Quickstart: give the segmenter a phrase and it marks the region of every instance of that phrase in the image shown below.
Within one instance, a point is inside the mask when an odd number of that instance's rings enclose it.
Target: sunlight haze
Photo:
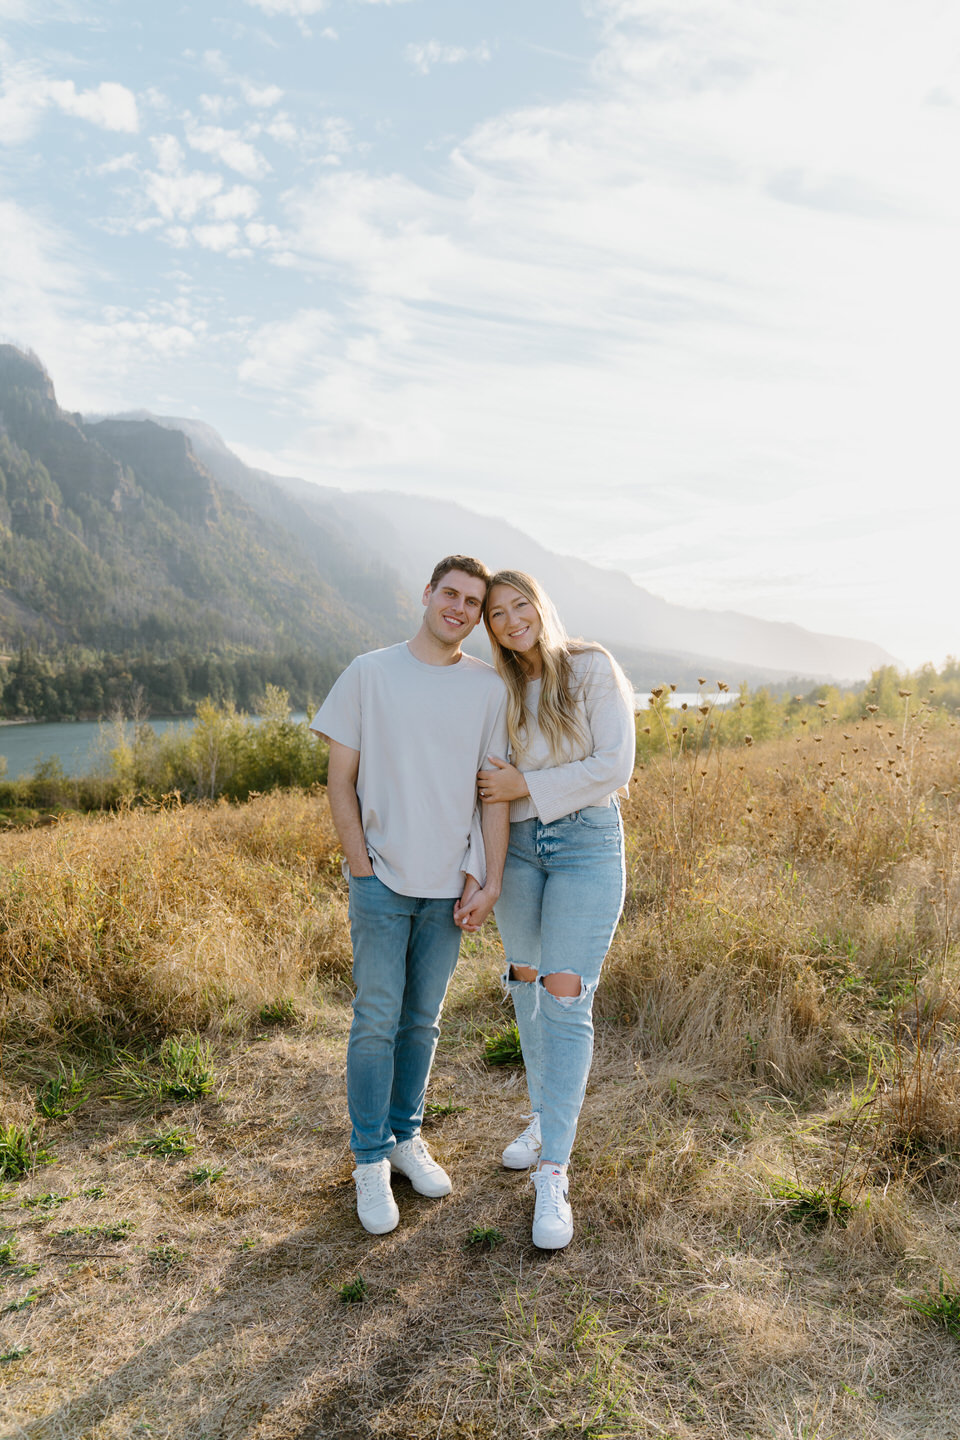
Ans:
[[[597,0],[585,5],[544,0],[257,0],[160,6],[95,0],[0,0],[0,339],[34,350],[54,377],[61,405],[82,412],[152,411],[208,421],[248,464],[337,486],[433,495],[509,521],[549,548],[620,569],[666,600],[774,619],[877,642],[910,666],[960,651],[952,556],[958,523],[955,351],[960,322],[956,169],[960,131],[960,8],[928,0],[906,7],[887,0]]]

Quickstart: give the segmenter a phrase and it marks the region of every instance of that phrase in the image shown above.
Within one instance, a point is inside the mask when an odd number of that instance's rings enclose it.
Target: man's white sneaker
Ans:
[[[536,1199],[532,1235],[532,1242],[541,1249],[560,1249],[569,1244],[574,1232],[572,1213],[568,1198],[568,1177],[561,1167],[548,1166],[534,1172],[531,1179],[536,1189]]]
[[[365,1230],[372,1234],[384,1234],[393,1230],[399,1222],[399,1211],[392,1194],[390,1180],[390,1166],[387,1158],[376,1162],[365,1164],[358,1164],[352,1175],[356,1183],[358,1217]]]
[[[541,1147],[540,1114],[536,1113],[531,1116],[529,1125],[502,1151],[502,1163],[507,1168],[520,1170],[529,1168],[539,1162]]]
[[[432,1198],[438,1198],[447,1194],[452,1190],[452,1183],[447,1173],[433,1158],[422,1138],[418,1135],[409,1140],[397,1144],[389,1157],[390,1168],[406,1176],[419,1194]]]

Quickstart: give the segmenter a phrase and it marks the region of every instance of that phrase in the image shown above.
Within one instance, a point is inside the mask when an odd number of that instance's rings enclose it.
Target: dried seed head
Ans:
[[[869,705],[865,708],[869,714],[874,714],[878,712],[879,706],[875,705]]]
[[[827,704],[826,700],[819,700],[815,703],[817,703],[818,708],[825,709]]]
[[[744,744],[748,746],[754,744],[752,735],[746,734],[744,737]]]
[[[899,697],[904,699],[908,698],[912,695],[912,691],[900,689],[898,692]]]
[[[707,682],[705,677],[698,677],[698,686],[704,686]]]

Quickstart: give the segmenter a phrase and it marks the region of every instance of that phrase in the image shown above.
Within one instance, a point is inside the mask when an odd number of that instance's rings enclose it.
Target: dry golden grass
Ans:
[[[146,1434],[180,1440],[522,1440],[526,1437],[699,1440],[943,1440],[960,1435],[957,1338],[911,1309],[910,1299],[960,1281],[960,1089],[956,907],[959,883],[954,731],[920,735],[921,721],[891,736],[869,724],[696,760],[663,760],[638,773],[627,814],[631,873],[627,909],[599,994],[597,1051],[572,1169],[577,1234],[568,1250],[550,1257],[529,1244],[532,1196],[525,1176],[500,1169],[499,1152],[526,1106],[521,1076],[484,1065],[482,1036],[505,1019],[495,932],[468,943],[450,995],[432,1085],[428,1138],[455,1178],[454,1194],[433,1203],[396,1184],[402,1223],[390,1236],[367,1237],[355,1220],[342,1070],[350,1016],[345,904],[323,795],[266,797],[243,807],[137,813],[0,838],[0,981],[5,1007],[4,1121],[29,1122],[37,1077],[59,1059],[86,1068],[90,1096],[73,1115],[41,1127],[58,1163],[5,1183],[0,1244],[14,1242],[1,1281],[0,1433],[21,1440],[123,1440]],[[218,1080],[206,1099],[179,1104],[118,1099],[110,1037],[145,1038],[148,1071],[161,1033],[200,1028],[213,1044]],[[144,1139],[178,1129],[195,1148],[181,1157],[142,1151]],[[286,1029],[259,1024],[260,1007],[284,999],[300,1019]],[[465,1243],[474,1226],[501,1230],[503,1242],[487,1253]],[[363,1275],[365,1299],[344,1304],[339,1289]]]
[[[242,807],[177,807],[154,812],[133,809],[117,817],[73,818],[55,827],[0,835],[0,980],[7,1037],[27,1031],[54,1041],[72,1033],[88,1038],[99,1030],[124,1038],[149,1031],[245,1024],[266,1000],[303,991],[313,977],[350,974],[344,898],[335,884],[337,843],[323,795],[264,796]]]

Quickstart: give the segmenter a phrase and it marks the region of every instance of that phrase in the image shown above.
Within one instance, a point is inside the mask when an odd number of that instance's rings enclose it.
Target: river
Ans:
[[[66,776],[77,777],[89,774],[108,765],[109,750],[115,746],[114,724],[107,722],[84,721],[64,721],[0,725],[0,754],[7,762],[5,778],[14,779],[31,775],[39,762],[57,757]],[[179,726],[190,728],[194,722],[190,719],[153,718],[148,722],[157,735]],[[290,717],[296,721],[306,720],[305,714],[299,713]],[[128,721],[128,734],[132,734],[132,726]]]
[[[6,759],[6,778],[14,779],[31,775],[40,761],[58,758],[66,776],[75,777],[91,773],[107,764],[109,751],[116,742],[111,738],[113,727],[109,722],[82,721],[53,723],[0,724],[0,755]],[[155,718],[148,722],[157,734],[178,726],[192,726],[192,720]],[[682,703],[698,704],[697,693],[677,694],[671,697],[673,707],[679,708]],[[729,693],[722,695],[703,695],[706,702],[725,704],[737,697]],[[638,709],[646,706],[649,696],[637,694],[636,698]],[[307,717],[301,712],[290,718],[301,722]]]

